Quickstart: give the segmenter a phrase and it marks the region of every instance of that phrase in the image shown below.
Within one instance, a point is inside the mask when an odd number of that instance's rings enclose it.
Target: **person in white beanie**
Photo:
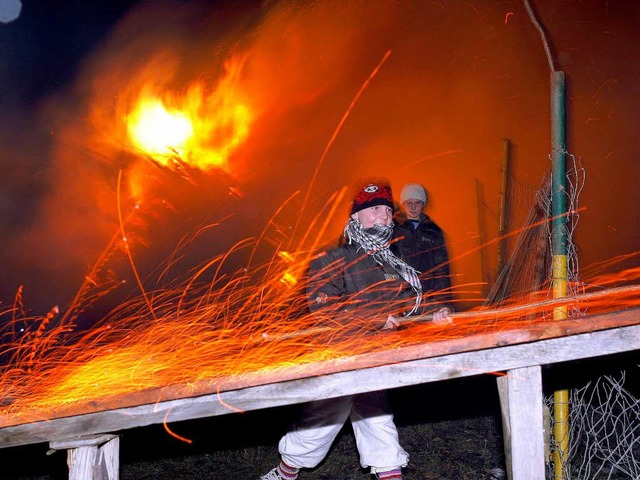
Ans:
[[[420,313],[433,313],[434,317],[447,317],[453,311],[450,276],[449,259],[443,231],[424,211],[428,201],[427,191],[420,183],[406,183],[401,191],[400,200],[401,209],[394,216],[394,234],[395,244],[401,258],[419,272],[419,276],[422,287],[423,299]]]

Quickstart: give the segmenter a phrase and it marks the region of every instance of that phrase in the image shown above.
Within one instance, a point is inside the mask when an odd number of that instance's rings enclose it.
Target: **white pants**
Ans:
[[[362,468],[371,467],[372,474],[408,465],[408,455],[399,444],[398,433],[387,401],[386,392],[367,393],[311,402],[305,405],[298,425],[279,441],[279,450],[283,460],[289,465],[299,468],[314,468],[324,459],[337,435],[348,418],[351,420]]]

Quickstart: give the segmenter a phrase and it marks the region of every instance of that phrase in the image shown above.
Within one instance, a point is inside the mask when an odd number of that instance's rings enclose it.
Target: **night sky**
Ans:
[[[487,248],[489,268],[482,273],[477,244],[497,236],[503,139],[511,141],[511,229],[520,227],[550,165],[550,71],[541,39],[520,1],[481,0],[458,2],[420,0],[403,2],[369,1],[341,2],[190,2],[186,1],[106,2],[25,2],[17,20],[0,24],[0,156],[3,174],[0,179],[1,269],[0,302],[8,308],[19,286],[24,285],[25,306],[40,316],[55,304],[64,308],[117,231],[116,188],[119,171],[129,176],[145,160],[132,155],[110,131],[121,119],[117,105],[134,83],[153,72],[155,82],[178,94],[197,81],[214,88],[230,59],[245,59],[237,83],[259,112],[247,139],[232,153],[228,172],[196,174],[189,181],[148,168],[153,180],[146,191],[144,208],[131,227],[137,241],[132,251],[150,286],[162,261],[182,237],[204,225],[221,222],[192,243],[183,270],[265,230],[270,245],[295,245],[296,224],[309,225],[333,193],[361,177],[384,176],[391,180],[397,195],[405,181],[422,181],[431,195],[427,212],[446,230],[455,284],[462,285],[495,278],[495,244]],[[585,183],[579,197],[580,216],[574,239],[586,282],[591,266],[625,254],[631,257],[608,268],[613,271],[635,265],[640,244],[638,110],[640,94],[640,3],[633,0],[551,0],[531,2],[548,34],[554,60],[567,77],[568,151],[584,170]],[[389,55],[356,102],[327,153],[323,153],[359,90],[388,51]],[[347,200],[323,236],[326,241],[337,236],[347,213]],[[109,275],[130,280],[127,262],[114,258]],[[113,302],[132,292],[114,293]],[[268,220],[286,203],[272,225]]]

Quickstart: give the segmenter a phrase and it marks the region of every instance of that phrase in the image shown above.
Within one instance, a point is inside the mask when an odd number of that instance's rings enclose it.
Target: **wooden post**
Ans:
[[[484,224],[482,210],[483,201],[482,198],[482,187],[478,179],[475,179],[476,204],[477,214],[478,238],[477,240],[479,248],[480,258],[480,266],[482,297],[485,298],[488,291],[490,291],[490,275],[487,269],[487,246],[484,244],[486,239],[485,240]]]
[[[498,248],[497,277],[500,277],[506,261],[507,251],[507,240],[506,235],[509,228],[509,169],[510,143],[508,139],[503,139],[503,154],[502,161],[500,202],[499,229],[498,235],[499,239]]]
[[[543,402],[541,372],[541,366],[532,366],[508,371],[506,376],[498,377],[498,386],[502,410],[505,446],[505,455],[509,480],[533,480],[545,478],[545,460],[543,418]]]
[[[100,434],[66,440],[50,442],[50,448],[54,450],[67,450],[67,462],[69,469],[69,480],[119,480],[119,436],[111,434]]]

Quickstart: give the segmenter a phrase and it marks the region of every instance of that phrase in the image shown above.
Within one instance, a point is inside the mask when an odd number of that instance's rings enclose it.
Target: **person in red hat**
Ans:
[[[365,319],[380,329],[391,329],[399,325],[401,316],[414,313],[418,310],[422,296],[421,287],[417,272],[394,253],[391,247],[393,231],[393,199],[390,184],[384,180],[363,183],[356,191],[340,245],[316,257],[310,264],[307,298],[311,311],[343,321],[353,318]],[[280,464],[263,476],[259,480],[296,480],[302,468],[314,468],[324,459],[346,420],[351,421],[362,466],[378,479],[402,479],[402,468],[408,464],[408,454],[400,445],[396,426],[384,390],[310,402],[304,406],[299,424],[279,441]]]

